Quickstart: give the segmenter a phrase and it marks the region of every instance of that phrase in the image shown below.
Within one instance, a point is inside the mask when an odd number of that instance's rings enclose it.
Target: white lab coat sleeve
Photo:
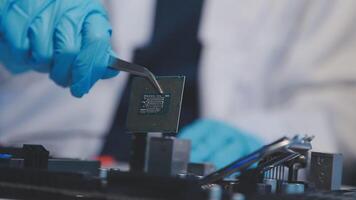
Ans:
[[[356,83],[349,79],[330,81],[326,81],[301,84],[301,86],[288,86],[288,79],[278,84],[287,87],[266,96],[260,95],[251,95],[252,91],[245,91],[250,89],[254,91],[254,87],[248,88],[241,88],[239,84],[234,81],[234,77],[229,77],[221,71],[221,59],[230,59],[225,55],[219,59],[215,53],[213,59],[204,58],[207,63],[202,62],[205,68],[208,66],[219,66],[218,70],[208,70],[202,73],[201,81],[205,81],[202,84],[202,117],[219,119],[234,125],[238,128],[257,135],[266,142],[270,142],[284,135],[291,136],[295,134],[302,134],[315,135],[314,150],[318,151],[335,152],[341,151],[347,155],[354,154],[356,147],[355,143],[356,117],[355,107],[356,97]],[[278,101],[273,105],[268,105],[270,99]],[[334,75],[339,74],[339,69],[336,65]],[[265,103],[258,104],[264,98]],[[257,98],[258,103],[254,104],[255,98]],[[329,77],[332,78],[332,72]],[[223,64],[227,64],[226,60]],[[243,69],[240,73],[244,73]]]
[[[207,1],[204,12],[200,37],[204,47],[200,71],[200,81],[202,108],[202,116],[221,120],[232,124],[238,128],[257,135],[266,142],[270,142],[284,135],[305,134],[317,136],[313,144],[315,151],[341,152],[350,157],[356,158],[356,111],[355,107],[356,101],[356,43],[354,1],[270,1],[266,3],[257,1],[239,2],[232,0]]]
[[[355,134],[356,126],[354,122],[356,115],[353,109],[356,98],[356,87],[352,88],[337,88],[333,89],[327,88],[316,91],[305,89],[305,91],[298,91],[299,94],[284,105],[280,107],[267,109],[259,111],[253,111],[243,116],[235,116],[225,120],[241,128],[257,135],[269,142],[274,139],[285,135],[292,136],[295,134],[307,134],[317,136],[313,143],[315,151],[334,152],[342,152],[349,156],[354,155],[356,149],[355,144]]]

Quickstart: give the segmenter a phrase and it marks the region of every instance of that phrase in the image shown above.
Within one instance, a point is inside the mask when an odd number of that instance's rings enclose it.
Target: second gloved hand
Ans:
[[[219,121],[207,119],[201,119],[203,120],[198,120],[192,124],[184,128],[180,133],[178,137],[184,139],[190,139],[192,143],[191,162],[196,162],[200,163],[204,162],[213,163],[217,168],[221,168],[233,161],[252,152],[256,150],[262,146],[262,142],[253,136],[235,128],[225,123]]]
[[[105,10],[97,0],[44,0],[28,1],[0,0],[0,60],[11,73],[19,73],[32,70],[49,73],[50,78],[59,85],[71,88],[71,92],[75,97],[80,97],[87,93],[97,80],[115,76],[117,72],[107,68],[111,47],[110,43],[111,29]]]

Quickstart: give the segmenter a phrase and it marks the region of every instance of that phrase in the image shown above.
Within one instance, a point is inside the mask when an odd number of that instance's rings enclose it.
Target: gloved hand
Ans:
[[[97,0],[37,0],[33,1],[27,0],[0,0],[0,61],[5,65],[7,69],[13,73],[19,73],[27,71],[31,69],[36,71],[49,73],[50,78],[59,85],[66,87],[70,87],[72,95],[80,97],[87,93],[97,80],[108,78],[118,75],[116,71],[107,68],[111,47],[110,43],[111,29],[105,10]]]
[[[231,162],[256,150],[262,146],[262,142],[253,136],[247,133],[237,129],[223,122],[218,121],[209,119],[201,119],[186,127],[185,126],[177,137],[184,139],[190,139],[192,143],[191,162],[196,162],[200,163],[204,162],[213,163],[218,169],[225,166]]]

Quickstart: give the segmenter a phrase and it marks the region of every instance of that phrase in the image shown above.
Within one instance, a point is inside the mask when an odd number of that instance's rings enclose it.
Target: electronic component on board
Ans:
[[[312,152],[311,155],[310,181],[313,183],[315,188],[321,190],[339,190],[341,186],[342,178],[343,157],[342,154],[333,154],[316,152]]]
[[[190,159],[191,144],[190,140],[177,139],[173,137],[152,137],[149,142],[148,154],[147,163],[147,173],[151,175],[162,176],[175,176],[183,173],[187,173],[188,164]]]

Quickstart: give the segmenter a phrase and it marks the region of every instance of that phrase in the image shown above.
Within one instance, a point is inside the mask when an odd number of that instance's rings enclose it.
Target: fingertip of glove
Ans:
[[[4,62],[1,62],[0,64],[2,64],[11,74],[16,75],[24,73],[30,71],[30,69],[25,67],[23,67],[16,65],[8,64]]]
[[[107,68],[102,78],[103,79],[107,79],[112,78],[118,75],[119,73],[119,71],[113,69]]]
[[[90,89],[88,89],[81,87],[77,84],[76,85],[72,85],[70,88],[70,91],[72,95],[73,96],[77,98],[81,98],[90,91],[88,90]]]
[[[55,84],[56,84],[61,87],[66,87],[67,85],[64,80],[63,80],[59,78],[55,75],[51,73],[50,72],[49,77]]]

